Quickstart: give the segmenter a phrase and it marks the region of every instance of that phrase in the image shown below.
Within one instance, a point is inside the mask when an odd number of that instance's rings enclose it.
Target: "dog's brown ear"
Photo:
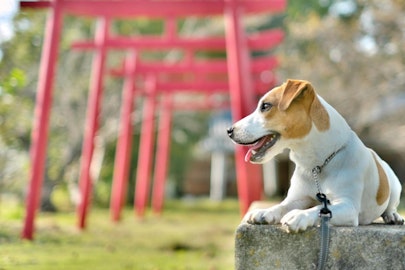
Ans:
[[[299,80],[293,80],[289,79],[288,81],[281,86],[284,88],[283,91],[278,107],[281,111],[285,111],[290,106],[294,99],[295,99],[302,94],[305,90],[309,89],[313,89],[311,84],[307,81]]]

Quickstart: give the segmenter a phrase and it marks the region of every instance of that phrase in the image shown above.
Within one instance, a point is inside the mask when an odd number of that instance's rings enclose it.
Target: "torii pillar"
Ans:
[[[253,89],[252,76],[250,70],[250,57],[245,32],[241,23],[241,19],[243,15],[243,11],[237,4],[237,0],[229,0],[225,9],[224,16],[225,21],[228,73],[230,92],[232,113],[234,120],[239,120],[251,112],[255,106],[255,97]],[[235,151],[235,160],[240,207],[242,214],[246,213],[251,203],[256,200],[260,200],[262,195],[262,179],[261,166],[246,163],[244,159],[245,149],[242,147],[237,147]]]
[[[134,108],[135,86],[136,81],[134,76],[136,68],[137,58],[137,54],[135,50],[130,53],[130,54],[125,63],[125,70],[130,74],[125,77],[123,89],[122,100],[120,128],[117,145],[114,167],[114,171],[111,195],[110,206],[111,216],[112,220],[116,222],[120,220],[120,216],[121,210],[125,201],[126,189],[127,191],[132,144],[132,113]]]
[[[44,42],[41,59],[37,92],[35,107],[33,128],[31,135],[31,147],[30,151],[31,165],[28,192],[26,199],[26,213],[23,230],[21,236],[22,238],[32,240],[33,238],[35,215],[40,203],[41,191],[44,175],[49,125],[49,121],[52,102],[52,96],[56,64],[58,59],[58,48],[60,39],[63,16],[59,2],[55,0],[52,4],[53,8],[49,10],[46,26]]]
[[[154,148],[154,136],[156,101],[157,84],[156,77],[151,75],[146,78],[145,85],[145,89],[146,93],[145,98],[143,112],[143,117],[139,147],[139,153],[137,169],[135,195],[134,204],[136,215],[139,217],[143,217],[149,196]]]
[[[159,154],[155,155],[154,182],[153,186],[152,199],[152,208],[155,213],[160,214],[162,211],[164,201],[165,185],[169,163],[170,148],[171,138],[172,116],[172,94],[163,94],[163,100],[161,100],[161,107],[159,123],[157,143],[157,149],[159,149]]]
[[[106,37],[107,39],[109,28],[109,19],[101,18],[98,22],[95,39],[96,44],[100,46],[96,51],[93,59],[93,63],[88,101],[84,140],[83,142],[82,151],[80,174],[79,182],[81,198],[77,208],[78,222],[78,227],[83,230],[86,226],[86,218],[92,191],[92,187],[91,166],[94,149],[94,141],[99,125],[99,119],[103,86],[103,80],[106,58],[106,48],[104,45]]]

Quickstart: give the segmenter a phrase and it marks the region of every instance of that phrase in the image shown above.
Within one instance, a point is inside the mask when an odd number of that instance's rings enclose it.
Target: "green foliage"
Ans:
[[[0,44],[3,56],[0,62],[0,140],[4,142],[6,146],[21,151],[27,151],[30,137],[30,129],[33,112],[34,91],[37,74],[41,44],[41,36],[44,24],[43,12],[35,13],[29,13],[23,12],[14,18],[14,38],[6,42]]]
[[[309,15],[316,14],[321,17],[326,16],[328,13],[330,5],[332,4],[334,0],[308,0],[304,1],[300,0],[289,0],[288,3],[287,13],[287,17],[292,21],[303,20],[307,19]]]
[[[121,20],[119,19],[114,21],[113,29],[117,34],[122,35],[132,36],[141,35],[162,35],[164,28],[164,23],[162,19],[150,19],[145,17],[143,18],[139,18],[132,20]]]
[[[0,97],[4,97],[5,94],[15,95],[17,91],[17,89],[24,87],[26,84],[26,76],[24,71],[18,68],[13,68],[10,72],[6,78],[0,79]]]
[[[8,74],[6,73],[3,78],[0,78],[0,141],[3,141],[6,145],[19,148],[24,147],[27,143],[26,139],[27,123],[26,119],[27,113],[26,109],[30,107],[26,99],[22,98],[18,95],[26,85],[26,76],[24,71],[18,68],[13,68]]]

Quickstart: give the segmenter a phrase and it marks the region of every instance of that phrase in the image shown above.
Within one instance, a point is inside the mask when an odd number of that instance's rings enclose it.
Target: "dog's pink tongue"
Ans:
[[[253,154],[252,150],[253,151],[256,150],[263,146],[266,140],[266,139],[264,136],[263,138],[251,146],[250,147],[247,152],[245,156],[245,162],[246,162],[250,161],[251,157]]]

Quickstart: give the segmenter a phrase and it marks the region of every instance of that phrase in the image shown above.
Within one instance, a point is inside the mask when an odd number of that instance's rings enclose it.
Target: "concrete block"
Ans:
[[[295,234],[287,233],[280,225],[252,225],[244,223],[237,228],[235,246],[236,270],[258,270],[281,269],[291,270],[300,269],[316,269],[320,246],[320,233],[318,227],[309,228],[307,231]],[[327,260],[326,269],[354,269],[358,270],[365,269],[388,269],[393,270],[405,269],[405,226],[374,224],[373,225],[354,227],[330,227],[330,238],[329,255]]]

